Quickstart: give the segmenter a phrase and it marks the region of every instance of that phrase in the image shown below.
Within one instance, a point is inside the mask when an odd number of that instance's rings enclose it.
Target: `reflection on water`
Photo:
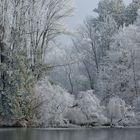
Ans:
[[[0,129],[0,140],[140,140],[140,129],[88,129],[84,130],[84,129],[79,130],[71,129],[63,130],[65,129],[60,130],[56,130],[38,129]]]

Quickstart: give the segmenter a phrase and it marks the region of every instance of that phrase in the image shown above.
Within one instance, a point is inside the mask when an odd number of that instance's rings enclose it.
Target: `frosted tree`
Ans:
[[[126,7],[125,12],[125,23],[126,25],[133,24],[135,22],[138,15],[137,13],[139,8],[140,8],[140,4],[139,0],[134,0]]]
[[[63,87],[64,88],[66,88],[69,92],[73,94],[77,92],[77,91],[81,89],[82,91],[84,88],[84,84],[82,88],[82,81],[84,80],[80,79],[81,72],[79,68],[81,64],[80,63],[80,57],[77,56],[75,52],[75,49],[69,45],[63,46],[65,45],[57,45],[49,52],[46,58],[47,59],[47,63],[51,64],[53,69],[50,72],[50,78],[53,83],[57,84]]]
[[[67,88],[72,93],[77,93],[77,91],[94,89],[92,90],[98,90],[97,86],[97,82],[98,74],[100,70],[100,63],[102,60],[103,56],[105,56],[107,51],[110,49],[110,45],[113,41],[112,35],[113,36],[117,31],[117,25],[113,18],[111,16],[107,16],[109,17],[106,17],[104,23],[103,21],[101,22],[96,19],[92,17],[88,17],[84,22],[77,30],[76,34],[75,32],[75,37],[73,37],[73,44],[70,46],[65,46],[57,45],[60,47],[57,47],[49,54],[47,56],[48,61],[50,58],[50,63],[54,63],[54,65],[60,64],[67,64],[65,65],[59,65],[62,67],[55,67],[53,71],[51,74],[52,80],[56,82],[55,83],[59,84],[63,87]],[[51,54],[51,53],[56,55],[54,58]]]
[[[89,82],[90,88],[94,90],[95,78],[99,70],[100,52],[99,43],[100,36],[99,38],[99,33],[94,22],[93,21],[92,22],[93,18],[87,18],[84,23],[84,24],[79,27],[78,31],[77,38],[73,40],[73,44],[75,51],[75,55],[77,52],[77,56],[81,56],[80,59],[83,66],[84,73],[82,74],[86,76]]]
[[[108,110],[107,114],[110,119],[111,126],[114,125],[118,125],[116,124],[123,120],[126,116],[127,112],[127,108],[124,100],[121,99],[117,97],[114,97],[110,99],[108,104],[107,109]]]
[[[81,62],[82,62],[85,68],[84,72],[85,70],[86,75],[89,80],[90,88],[95,90],[96,88],[97,90],[97,80],[98,74],[100,70],[100,63],[102,60],[103,56],[105,56],[107,51],[108,50],[110,49],[109,46],[112,41],[113,41],[112,36],[116,33],[117,29],[117,26],[115,21],[110,17],[106,17],[104,22],[100,22],[96,21],[92,18],[90,18],[86,20],[84,25],[82,26],[81,27],[79,31],[79,38],[73,42],[76,49],[75,51],[80,55],[82,56]],[[79,41],[82,40],[84,41]]]
[[[124,16],[125,6],[122,0],[101,0],[98,5],[98,8],[93,11],[97,12],[99,15],[99,20],[104,21],[104,18],[109,15],[113,17],[113,18],[116,22],[118,26],[122,26],[124,23]]]
[[[13,50],[16,49],[17,45],[17,40],[15,40],[16,36],[22,38],[22,43],[20,40],[20,44],[21,42],[23,48],[26,49],[28,58],[30,58],[30,62],[31,68],[34,74],[37,79],[42,76],[41,75],[43,70],[47,70],[47,66],[43,65],[45,58],[46,53],[48,46],[53,43],[56,37],[62,34],[68,33],[68,31],[65,25],[65,18],[71,15],[73,8],[73,1],[55,0],[40,0],[42,1],[36,0],[38,1],[30,0],[32,1],[24,0],[26,1],[21,0],[17,1],[15,0],[12,2],[7,2],[7,0],[3,1],[1,1],[1,12],[0,10],[2,17],[1,24],[5,29],[6,34],[5,37],[5,41],[9,43],[10,44],[6,44]]]
[[[103,124],[107,122],[107,118],[104,115],[104,107],[100,105],[100,100],[95,96],[93,91],[92,90],[88,90],[90,91],[80,92],[78,95],[76,100],[75,101],[73,106],[69,111],[67,115],[70,121],[71,120],[73,123],[77,124],[94,125],[92,126],[99,124]]]
[[[109,47],[111,43],[113,40],[113,38],[112,38],[115,33],[116,33],[118,29],[117,28],[117,24],[113,18],[111,17],[113,16],[107,16],[104,20],[104,22],[100,22],[99,27],[100,37],[101,41],[100,39],[101,44],[100,42],[101,46],[101,56],[105,56],[106,55],[106,51],[107,51],[111,48]]]
[[[67,33],[67,29],[65,28],[64,21],[66,17],[70,16],[73,8],[72,5],[72,1],[56,0],[36,0],[38,1],[30,0],[32,1],[26,0],[15,0],[11,1],[5,0],[0,0],[0,25],[1,31],[0,35],[1,41],[0,40],[1,46],[1,68],[0,66],[1,72],[1,83],[2,91],[0,92],[1,98],[2,103],[0,108],[1,108],[0,112],[2,117],[7,119],[11,118],[12,119],[26,118],[26,119],[30,118],[31,114],[31,100],[33,91],[32,90],[34,82],[36,82],[48,69],[47,65],[44,62],[48,46],[53,43],[56,37],[62,34]]]
[[[114,36],[114,41],[110,47],[111,47],[110,51],[108,51],[108,55],[104,58],[104,60],[100,73],[102,86],[105,91],[103,90],[104,94],[105,92],[107,96],[112,96],[113,94],[121,96],[121,97],[126,99],[127,102],[131,103],[135,96],[137,97],[139,94],[139,69],[139,43],[138,39],[140,34],[139,33],[139,19],[135,24],[128,27],[124,27],[123,29],[120,29],[119,33]]]
[[[52,85],[48,80],[48,78],[45,78],[38,82],[35,88],[35,94],[34,99],[33,109],[35,114],[34,114],[37,120],[37,124],[40,126],[47,127],[54,127],[67,126],[69,123],[67,118],[65,117],[69,109],[69,108],[73,106],[74,97],[71,95],[66,91],[59,86],[55,85]]]
[[[45,57],[46,52],[49,45],[53,43],[56,37],[62,34],[64,34],[68,32],[68,31],[64,23],[65,18],[71,15],[73,9],[72,5],[72,1],[57,0],[53,0],[45,1],[41,0],[43,1],[36,1],[33,6],[34,11],[32,11],[33,15],[31,15],[33,19],[33,21],[30,26],[30,42],[29,46],[33,46],[30,49],[30,56],[32,60],[32,68],[35,73],[35,75],[40,77],[38,74],[39,71],[41,71],[46,68],[45,67],[41,67],[42,63],[44,63]]]

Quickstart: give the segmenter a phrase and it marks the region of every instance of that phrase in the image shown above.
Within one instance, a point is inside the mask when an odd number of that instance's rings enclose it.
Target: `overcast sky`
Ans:
[[[100,0],[76,0],[76,3],[75,16],[70,19],[69,22],[69,23],[71,27],[72,28],[76,27],[78,24],[82,23],[82,22],[87,15],[91,15],[92,14],[93,16],[94,12],[93,14],[93,9],[96,8],[99,1]],[[124,0],[127,4],[133,0]]]

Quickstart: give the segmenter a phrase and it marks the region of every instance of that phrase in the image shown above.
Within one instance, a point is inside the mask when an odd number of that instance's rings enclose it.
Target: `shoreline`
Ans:
[[[82,127],[78,126],[72,127],[35,127],[31,126],[29,127],[25,127],[11,126],[0,126],[0,129],[36,129],[40,130],[38,129],[45,130],[83,130],[81,129],[85,130],[88,129],[86,130],[91,129],[140,129],[140,126],[126,126],[128,127],[121,126],[109,127],[103,126],[89,127]]]

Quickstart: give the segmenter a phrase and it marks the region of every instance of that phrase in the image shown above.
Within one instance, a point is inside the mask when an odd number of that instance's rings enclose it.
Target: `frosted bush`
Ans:
[[[103,114],[104,107],[100,106],[100,102],[98,98],[94,95],[92,90],[91,90],[84,92],[80,92],[76,101],[75,102],[76,106],[72,109],[69,112],[69,119],[70,119],[74,122],[79,124],[80,123],[105,123],[107,119],[106,118]]]
[[[87,119],[84,113],[82,112],[80,107],[78,106],[75,107],[70,109],[67,114],[66,117],[66,119],[67,117],[69,121],[73,124],[83,124],[87,122]]]
[[[60,87],[55,85],[52,85],[46,77],[45,79],[41,80],[36,86],[35,90],[36,102],[37,105],[35,113],[37,120],[40,126],[46,127],[50,126],[53,127],[58,126],[62,126],[67,124],[67,120],[64,117],[69,107],[72,106],[73,102],[73,96]]]
[[[130,106],[127,107],[127,111],[125,115],[125,116],[120,123],[121,124],[125,125],[130,126],[136,125],[138,121],[135,113],[134,112],[132,107]]]
[[[107,107],[107,113],[109,120],[110,118],[111,123],[116,123],[117,122],[123,118],[124,118],[127,110],[126,106],[125,101],[121,99],[118,97],[114,97],[110,99]]]
[[[94,95],[92,90],[84,92],[80,92],[78,95],[77,99],[74,99],[74,97],[59,86],[55,85],[52,85],[46,77],[45,79],[44,79],[37,83],[35,90],[35,98],[36,96],[35,103],[35,116],[37,120],[39,126],[44,127],[56,127],[69,126],[69,123],[82,124],[90,124],[95,123],[102,124],[106,122],[107,118],[103,115],[104,107],[100,106],[100,102],[98,98]]]
[[[134,122],[135,118],[135,115],[133,111],[132,110],[131,106],[127,106],[125,102],[125,101],[118,97],[114,97],[110,99],[107,107],[107,115],[110,120],[111,126],[112,124],[116,125],[120,124],[121,125],[129,125],[132,121],[133,120]]]

